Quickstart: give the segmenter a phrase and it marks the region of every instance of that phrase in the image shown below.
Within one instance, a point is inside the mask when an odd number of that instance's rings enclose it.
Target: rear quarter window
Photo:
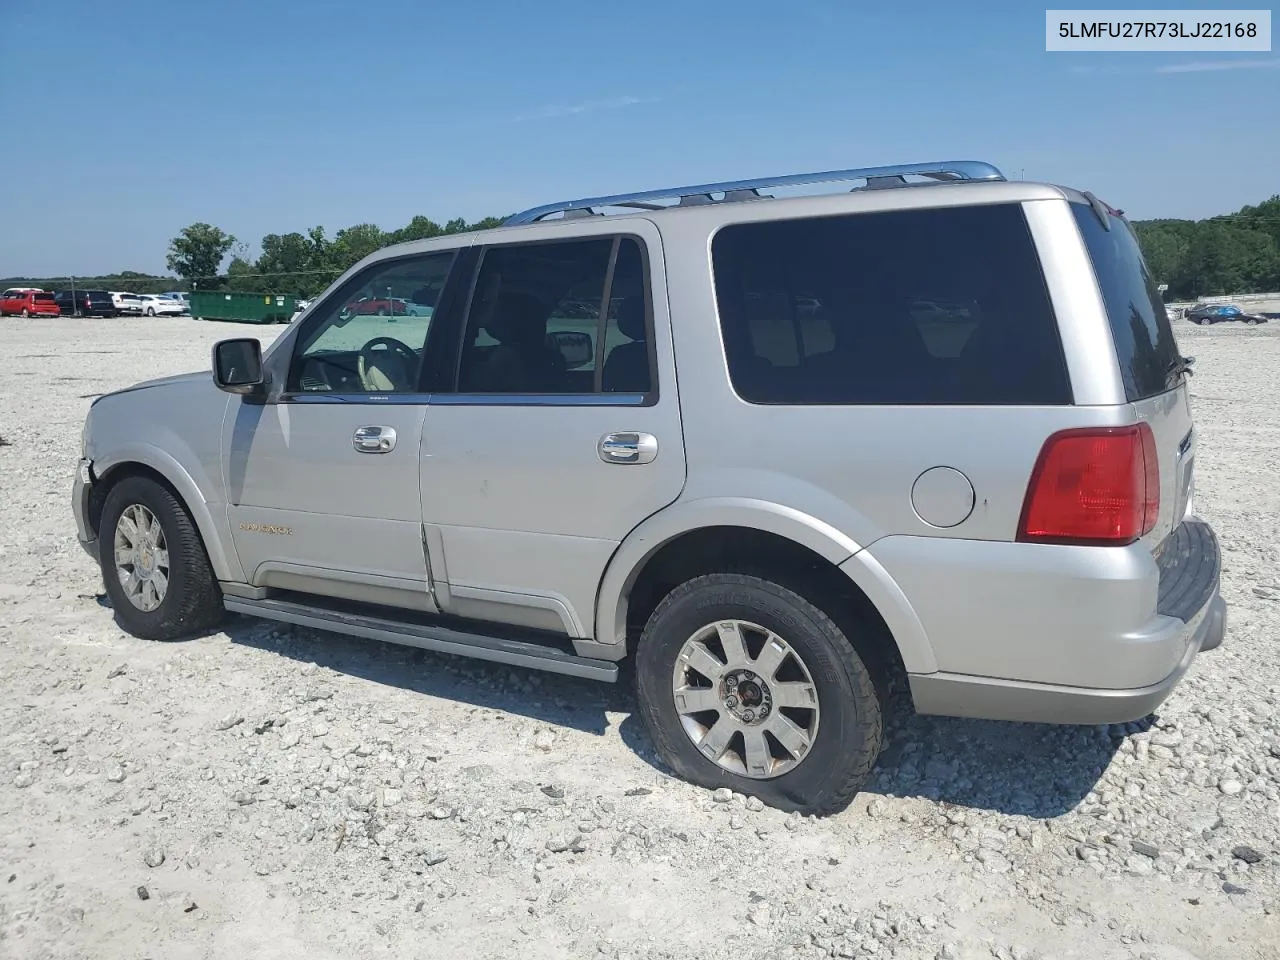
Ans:
[[[1156,284],[1148,269],[1135,236],[1125,221],[1108,213],[1111,228],[1107,230],[1091,206],[1073,202],[1071,208],[1089,255],[1105,306],[1127,399],[1133,402],[1163,393],[1175,385],[1180,365],[1180,355],[1171,323]]]
[[[729,371],[735,391],[748,402],[778,404],[899,404],[1070,405],[1072,396],[1060,339],[1035,247],[1020,205],[1003,204],[872,213],[730,225],[717,232],[712,244],[717,303]]]

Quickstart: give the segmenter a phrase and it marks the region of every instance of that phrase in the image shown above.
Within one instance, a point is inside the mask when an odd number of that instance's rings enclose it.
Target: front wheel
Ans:
[[[823,815],[845,808],[865,782],[881,750],[883,734],[881,703],[869,671],[847,636],[823,610],[788,588],[758,577],[736,574],[712,574],[692,579],[673,590],[658,606],[645,627],[636,652],[636,680],[640,712],[662,759],[682,778],[709,789],[727,787],[789,812]]]
[[[121,480],[107,495],[99,526],[99,557],[105,586],[118,622],[129,633],[144,639],[173,640],[216,627],[225,616],[221,593],[198,531],[183,505],[168,488],[149,478],[136,476]]]

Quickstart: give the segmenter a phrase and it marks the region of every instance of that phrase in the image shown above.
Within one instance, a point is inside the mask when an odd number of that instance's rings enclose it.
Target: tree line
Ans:
[[[1280,291],[1280,194],[1255,206],[1245,206],[1234,213],[1198,221],[1162,219],[1135,222],[1135,229],[1149,266],[1157,281],[1170,285],[1164,296],[1167,301],[1193,300],[1197,297]]]
[[[261,253],[251,260],[247,245],[218,227],[204,222],[189,225],[169,242],[166,263],[175,276],[164,277],[129,271],[93,278],[76,278],[76,286],[155,294],[177,288],[273,293],[309,298],[324,290],[334,278],[373,251],[390,244],[500,226],[504,218],[488,217],[470,224],[460,217],[441,225],[420,214],[399,229],[386,231],[369,222],[346,227],[329,237],[324,227],[314,226],[304,233],[268,234],[261,239]],[[1167,219],[1137,221],[1133,224],[1156,282],[1168,284],[1166,301],[1191,300],[1204,296],[1280,291],[1280,194],[1255,206],[1245,206],[1236,212],[1199,221]],[[70,278],[6,278],[0,284],[63,288]]]
[[[389,232],[367,222],[338,230],[330,239],[323,226],[315,226],[304,233],[268,234],[262,238],[260,256],[250,261],[246,245],[214,225],[199,223],[186,227],[170,242],[166,266],[196,289],[219,289],[231,291],[268,292],[309,298],[319,293],[336,277],[369,254],[391,244],[496,227],[502,223],[502,218],[488,217],[474,223],[458,218],[441,225],[420,214],[403,227]],[[231,257],[224,274],[220,268],[229,253]]]

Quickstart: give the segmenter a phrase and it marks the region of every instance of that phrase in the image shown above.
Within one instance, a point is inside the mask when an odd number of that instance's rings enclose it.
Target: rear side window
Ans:
[[[1173,330],[1155,282],[1147,268],[1135,236],[1125,221],[1108,213],[1111,229],[1107,231],[1090,205],[1072,202],[1071,208],[1088,251],[1106,309],[1127,398],[1131,402],[1151,397],[1170,389],[1180,375],[1180,355]]]
[[[1072,398],[1064,357],[1040,265],[1021,207],[1015,205],[984,206],[902,211],[732,225],[718,232],[712,246],[718,307],[730,376],[737,394],[749,402],[772,404],[917,404],[1068,405]]]

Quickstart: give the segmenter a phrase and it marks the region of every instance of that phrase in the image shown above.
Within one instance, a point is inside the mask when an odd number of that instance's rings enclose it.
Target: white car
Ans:
[[[168,315],[181,315],[189,311],[189,306],[185,300],[175,299],[158,295],[141,295],[141,312],[147,316]]]
[[[142,297],[136,294],[125,292],[112,291],[110,294],[114,307],[120,315],[141,315],[143,311]]]

